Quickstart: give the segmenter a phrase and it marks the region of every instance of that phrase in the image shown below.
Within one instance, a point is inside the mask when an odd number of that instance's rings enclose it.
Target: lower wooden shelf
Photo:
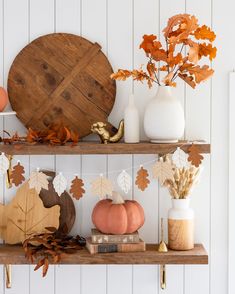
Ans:
[[[194,249],[187,251],[176,251],[170,250],[166,253],[160,253],[157,251],[158,245],[154,244],[147,244],[145,252],[112,253],[107,253],[91,255],[85,248],[81,250],[74,254],[68,255],[63,256],[61,263],[64,264],[208,264],[208,255],[202,244],[195,244]],[[29,264],[28,260],[25,257],[23,249],[21,246],[2,245],[0,247],[0,264]]]

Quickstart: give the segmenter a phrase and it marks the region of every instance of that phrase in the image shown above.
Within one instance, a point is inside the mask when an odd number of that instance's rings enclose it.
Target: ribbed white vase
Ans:
[[[147,105],[144,116],[144,129],[147,137],[154,143],[169,143],[178,142],[179,139],[181,139],[184,133],[185,125],[184,111],[182,106],[180,102],[172,93],[172,88],[168,86],[159,86],[157,93],[151,100]]]

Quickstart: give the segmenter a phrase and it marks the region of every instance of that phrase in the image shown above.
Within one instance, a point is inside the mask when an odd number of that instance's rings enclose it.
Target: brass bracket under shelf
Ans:
[[[13,156],[11,155],[7,155],[9,162],[9,167],[7,171],[6,180],[6,185],[9,190],[12,186],[11,176],[12,170],[12,164]]]
[[[6,264],[4,265],[5,269],[5,275],[6,287],[7,289],[11,288],[12,284],[12,279],[11,268],[11,264]]]
[[[166,265],[160,265],[160,286],[162,290],[165,290],[166,288]]]

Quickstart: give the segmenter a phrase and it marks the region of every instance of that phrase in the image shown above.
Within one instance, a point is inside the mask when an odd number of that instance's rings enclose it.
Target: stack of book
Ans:
[[[122,252],[141,252],[145,251],[146,247],[145,246],[145,242],[140,239],[139,236],[138,232],[137,232],[130,234],[118,235],[104,234],[99,231],[96,229],[92,229],[91,232],[91,237],[87,238],[86,241],[86,246],[88,250],[91,254],[99,253]]]

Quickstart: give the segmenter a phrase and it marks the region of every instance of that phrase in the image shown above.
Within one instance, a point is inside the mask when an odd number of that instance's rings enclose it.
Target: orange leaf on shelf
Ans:
[[[205,158],[199,153],[199,151],[198,147],[194,144],[192,144],[192,145],[188,150],[189,152],[188,161],[192,163],[191,164],[195,166],[195,167],[199,167],[199,165],[203,162],[201,161]]]
[[[150,182],[148,178],[149,176],[148,171],[142,167],[141,167],[137,173],[137,175],[135,183],[141,191],[144,191],[148,186]]]
[[[72,194],[73,198],[77,199],[78,200],[82,197],[85,192],[84,187],[83,189],[84,184],[83,180],[78,178],[77,175],[73,180],[71,186],[71,187],[69,192]]]

